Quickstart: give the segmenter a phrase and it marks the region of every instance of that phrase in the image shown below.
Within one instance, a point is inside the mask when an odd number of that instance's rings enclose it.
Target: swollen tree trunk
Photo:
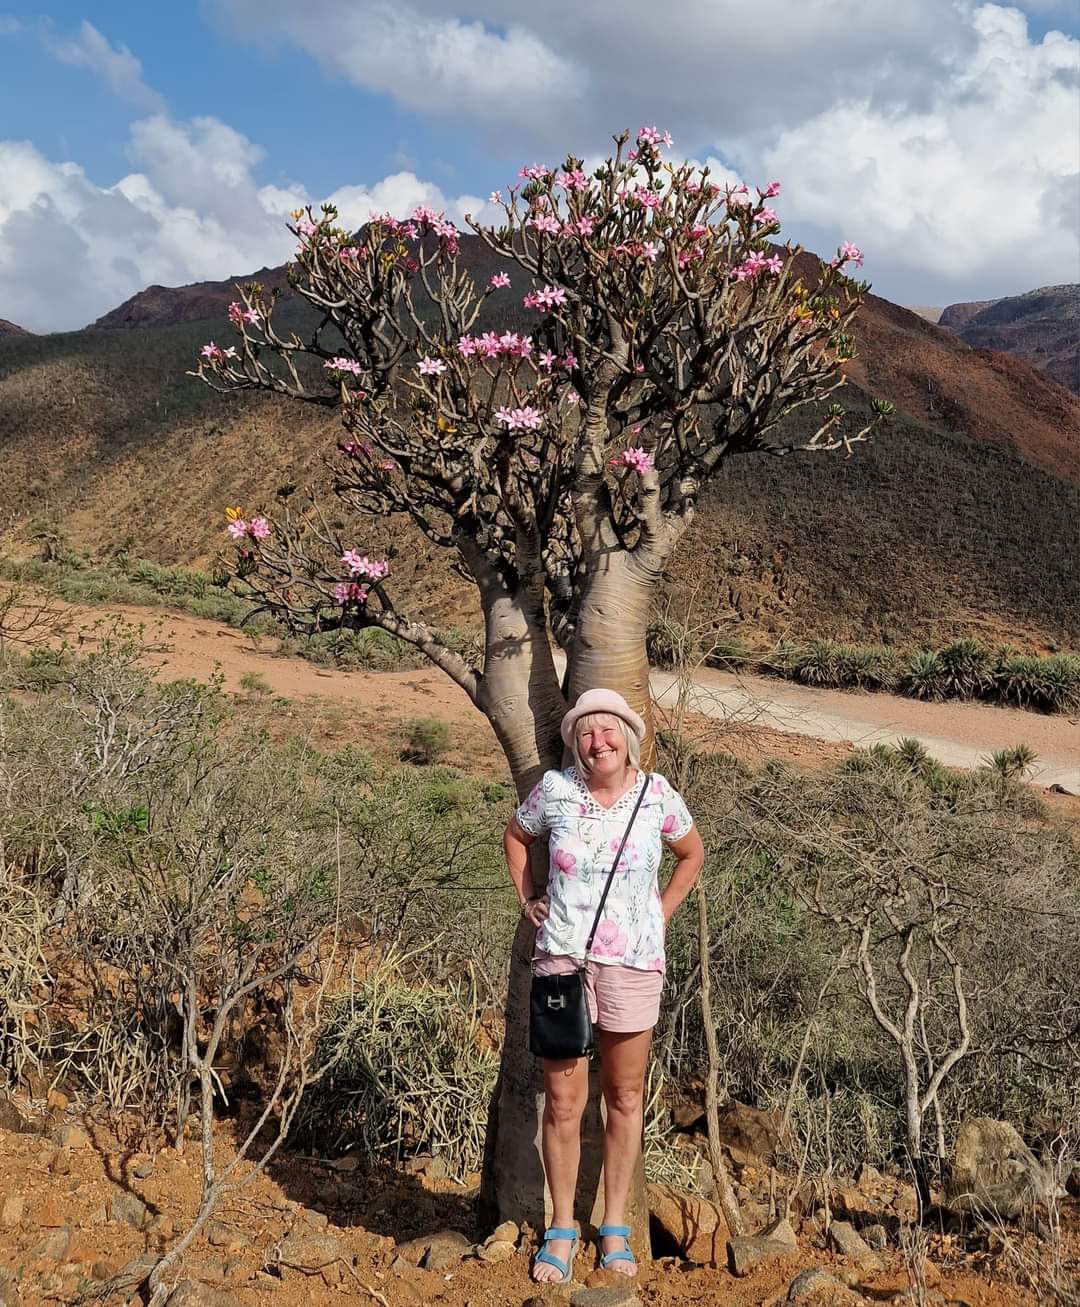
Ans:
[[[528,1049],[530,962],[534,944],[533,929],[522,921],[516,934],[511,956],[505,1034],[500,1073],[489,1119],[481,1190],[480,1219],[486,1228],[508,1218],[541,1231],[551,1216],[541,1153],[543,1102],[542,1064]],[[576,636],[570,653],[567,702],[573,703],[582,691],[600,686],[618,691],[646,720],[648,728],[642,763],[649,767],[653,752],[652,720],[645,638],[656,577],[627,554],[618,550],[609,554],[589,578],[578,618]],[[590,1093],[582,1128],[582,1150],[575,1214],[587,1233],[599,1225],[603,1214],[602,1157],[604,1122],[598,1061],[590,1065]],[[649,1218],[643,1161],[639,1159],[627,1209],[633,1252],[642,1265],[650,1259]],[[528,791],[540,770],[562,765],[557,719],[548,754],[534,760],[507,747],[508,741],[500,734],[521,797]],[[547,882],[547,845],[538,841],[533,847],[532,875],[538,888]]]

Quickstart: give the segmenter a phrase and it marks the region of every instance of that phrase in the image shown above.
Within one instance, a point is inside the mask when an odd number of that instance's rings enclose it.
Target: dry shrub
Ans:
[[[321,1151],[335,1153],[353,1149],[368,1162],[384,1157],[396,1162],[410,1154],[429,1153],[444,1159],[449,1174],[459,1179],[480,1167],[490,1099],[499,1067],[490,1034],[482,1029],[482,1003],[470,976],[444,988],[402,968],[401,960],[393,953],[375,965],[349,995],[338,1000],[319,1036],[316,1060],[335,1065],[308,1096],[301,1110],[299,1129]]]

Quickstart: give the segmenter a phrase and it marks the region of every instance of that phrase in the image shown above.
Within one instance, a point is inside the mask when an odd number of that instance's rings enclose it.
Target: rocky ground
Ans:
[[[836,1177],[827,1218],[820,1185],[806,1183],[791,1196],[790,1219],[769,1219],[769,1189],[781,1203],[787,1184],[762,1164],[733,1162],[742,1208],[758,1236],[731,1240],[713,1203],[665,1186],[651,1186],[655,1261],[632,1283],[595,1268],[595,1249],[587,1242],[577,1257],[573,1285],[539,1290],[528,1278],[534,1233],[508,1224],[494,1231],[474,1228],[475,1177],[461,1186],[442,1177],[437,1160],[416,1159],[405,1172],[364,1173],[353,1158],[324,1159],[286,1155],[259,1175],[242,1166],[243,1187],[226,1197],[183,1261],[170,1307],[287,1307],[335,1302],[401,1307],[429,1303],[455,1307],[538,1307],[567,1302],[573,1307],[666,1307],[692,1303],[755,1307],[800,1303],[849,1307],[882,1302],[947,1303],[957,1307],[1023,1307],[1048,1302],[1045,1286],[1026,1289],[1021,1281],[1060,1251],[1065,1275],[1075,1278],[1080,1267],[1080,1217],[1075,1199],[1064,1200],[1058,1243],[1049,1230],[996,1224],[988,1229],[937,1211],[922,1233],[911,1224],[916,1194],[898,1178],[865,1166],[857,1177]],[[147,1149],[127,1144],[114,1130],[84,1117],[55,1089],[43,1101],[0,1101],[0,1303],[7,1307],[37,1304],[142,1303],[138,1283],[189,1224],[198,1202],[199,1168],[195,1145]],[[230,1153],[233,1127],[225,1121],[216,1140],[222,1160]]]

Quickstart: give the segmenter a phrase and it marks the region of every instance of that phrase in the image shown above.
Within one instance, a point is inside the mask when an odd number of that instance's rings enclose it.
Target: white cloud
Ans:
[[[986,5],[973,16],[977,45],[959,61],[924,109],[876,107],[866,100],[841,102],[783,133],[763,155],[768,170],[785,179],[784,215],[830,234],[830,246],[846,236],[866,245],[872,266],[892,265],[887,274],[898,283],[886,292],[914,303],[924,289],[981,286],[987,296],[1080,277],[1080,114],[1077,107],[1080,42],[1054,32],[1037,46],[1029,41],[1023,17],[1017,10]],[[903,295],[903,280],[916,279],[920,286]]]
[[[102,78],[114,93],[134,104],[144,111],[156,112],[164,109],[164,102],[159,94],[144,82],[140,60],[124,45],[113,47],[104,35],[85,19],[81,25],[76,39],[61,39],[54,36],[48,27],[44,33],[47,47],[55,57],[66,64],[88,68]]]
[[[1019,7],[968,0],[688,0],[664,6],[645,0],[403,0],[391,9],[386,0],[309,0],[300,10],[289,0],[215,0],[211,12],[243,38],[292,42],[334,73],[470,133],[515,159],[553,158],[566,149],[592,156],[605,149],[611,131],[652,122],[675,133],[676,149],[700,157],[716,155],[752,182],[779,176],[785,184],[780,216],[804,243],[830,245],[849,234],[868,247],[868,272],[892,297],[979,297],[1077,277],[1077,172],[1080,142],[1076,79],[1080,49],[1075,39],[1055,30],[1038,42],[1027,31],[1025,10],[1055,21],[1078,12],[1080,0],[1020,0]],[[506,181],[504,163],[490,180]]]
[[[17,33],[23,30],[23,25],[19,19],[9,15],[0,15],[0,35],[7,35]]]
[[[254,170],[262,156],[261,148],[213,117],[180,123],[160,115],[134,123],[128,152],[136,169],[109,187],[98,187],[77,164],[50,162],[29,142],[0,141],[0,279],[2,316],[35,331],[75,329],[87,324],[149,284],[179,285],[206,279],[225,279],[286,261],[294,242],[284,223],[290,210],[313,200],[302,185],[258,186]],[[345,223],[360,225],[374,209],[403,216],[421,202],[444,210],[459,220],[467,210],[479,213],[483,206],[475,196],[445,197],[438,188],[402,171],[372,185],[343,187],[328,198],[339,205]]]

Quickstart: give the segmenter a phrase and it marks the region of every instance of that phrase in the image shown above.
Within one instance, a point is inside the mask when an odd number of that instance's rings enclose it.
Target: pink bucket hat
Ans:
[[[630,707],[622,696],[611,690],[598,688],[587,690],[581,694],[573,707],[563,717],[560,730],[563,743],[570,746],[574,737],[574,728],[580,719],[588,714],[605,713],[618,717],[627,724],[640,742],[644,740],[646,728],[643,719]]]

